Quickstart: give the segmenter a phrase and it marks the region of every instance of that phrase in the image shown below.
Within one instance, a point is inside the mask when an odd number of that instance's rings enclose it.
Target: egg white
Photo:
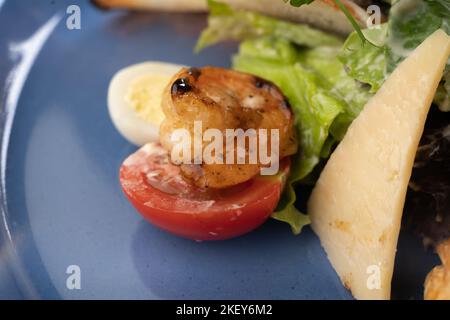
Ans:
[[[154,123],[147,121],[140,117],[137,113],[129,104],[126,100],[128,92],[133,83],[142,76],[151,75],[161,75],[172,76],[185,66],[173,64],[153,61],[149,61],[124,68],[115,74],[110,83],[108,93],[108,108],[110,116],[115,126],[122,136],[132,143],[140,146],[150,142],[155,142],[159,141],[159,123]],[[161,106],[151,106],[155,108],[161,108]]]

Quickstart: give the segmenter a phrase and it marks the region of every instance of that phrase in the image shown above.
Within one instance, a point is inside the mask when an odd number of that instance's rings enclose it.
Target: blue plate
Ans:
[[[90,299],[94,298],[173,299],[350,299],[351,295],[342,285],[329,263],[317,237],[308,228],[299,236],[292,235],[287,225],[270,221],[253,233],[230,241],[197,243],[166,234],[142,220],[122,194],[118,181],[118,170],[124,158],[136,149],[114,130],[107,111],[106,94],[109,82],[114,73],[125,66],[147,60],[159,60],[195,66],[211,65],[228,66],[235,45],[219,45],[196,56],[191,50],[206,21],[204,15],[153,14],[98,11],[86,1],[80,1],[82,30],[68,30],[66,23],[68,5],[77,1],[0,1],[0,83],[3,89],[0,102],[2,112],[1,125],[1,191],[2,201],[0,261],[0,298]],[[420,298],[423,290],[422,283],[427,272],[438,262],[435,255],[425,253],[419,240],[407,234],[402,233],[393,284],[393,296],[397,298]],[[79,266],[81,273],[81,289],[72,289],[67,284],[67,268],[73,265]]]

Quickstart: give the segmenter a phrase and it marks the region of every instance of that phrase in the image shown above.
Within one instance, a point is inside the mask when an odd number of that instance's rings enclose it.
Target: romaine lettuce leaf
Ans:
[[[368,40],[377,46],[372,45],[369,43],[363,44],[358,36],[355,32],[351,33],[345,42],[343,47],[339,55],[339,60],[345,65],[347,73],[349,76],[363,83],[365,83],[371,86],[371,92],[377,92],[385,80],[387,75],[386,68],[386,48],[384,45],[386,40],[387,24],[383,24],[379,29],[367,29],[363,30],[363,33]]]
[[[366,88],[362,87],[353,79],[346,74],[342,65],[337,59],[338,49],[328,47],[298,50],[288,40],[269,38],[258,38],[258,39],[242,41],[238,55],[233,58],[233,67],[238,70],[254,74],[271,81],[277,85],[287,97],[295,115],[295,124],[299,139],[299,152],[292,160],[291,173],[284,192],[273,218],[289,223],[294,233],[299,233],[302,227],[309,222],[309,218],[297,210],[294,204],[296,199],[294,186],[308,176],[323,157],[328,157],[333,145],[342,138],[349,124],[360,111],[371,95]]]
[[[235,10],[226,4],[212,0],[208,0],[210,14],[208,20],[208,26],[202,33],[197,43],[195,50],[197,52],[208,46],[227,40],[241,40],[263,36],[271,36],[280,39],[285,39],[302,46],[313,47],[325,45],[330,46],[338,46],[342,43],[338,38],[318,30],[313,29],[306,25],[287,22],[252,12],[240,10]]]
[[[357,116],[367,102],[373,95],[365,85],[357,81],[346,73],[344,66],[338,59],[339,49],[327,47],[319,47],[314,49],[302,50],[299,55],[299,62],[317,74],[320,86],[328,91],[328,93],[343,102],[344,110],[333,122],[329,130],[331,134],[334,141],[328,141],[328,150],[322,150],[322,157],[327,159],[334,142],[342,140],[350,124]]]

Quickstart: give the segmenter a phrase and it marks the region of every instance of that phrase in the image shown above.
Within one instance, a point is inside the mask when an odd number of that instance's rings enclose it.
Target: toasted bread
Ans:
[[[425,282],[424,300],[450,300],[450,239],[448,239],[437,246],[437,251],[443,264],[435,267],[428,275]]]
[[[206,0],[92,0],[93,3],[99,7],[105,9],[121,9],[144,10],[164,11],[185,12],[196,12],[207,11],[207,4]]]
[[[263,14],[287,20],[301,23],[305,23],[321,29],[344,35],[350,33],[353,29],[349,21],[337,6],[333,0],[315,0],[313,3],[299,7],[294,7],[281,0],[219,0],[230,5],[234,8],[253,11]],[[167,11],[184,12],[197,12],[208,11],[207,0],[92,0],[94,4],[102,8],[109,9],[113,9],[117,8],[139,10]],[[342,2],[359,23],[364,26],[368,17],[367,12],[351,0],[342,0]]]

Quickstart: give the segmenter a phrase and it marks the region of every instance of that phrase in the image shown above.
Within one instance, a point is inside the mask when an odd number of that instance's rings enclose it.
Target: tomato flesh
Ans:
[[[277,175],[269,177],[259,176],[239,185],[224,189],[200,189],[186,181],[181,176],[179,167],[170,163],[168,153],[158,144],[152,143],[146,145],[126,159],[120,169],[120,181],[124,192],[129,200],[142,216],[150,222],[160,228],[177,235],[194,240],[220,240],[232,238],[246,233],[261,225],[271,214],[278,203],[284,183],[289,171],[289,160],[283,160],[280,164],[280,169]]]

